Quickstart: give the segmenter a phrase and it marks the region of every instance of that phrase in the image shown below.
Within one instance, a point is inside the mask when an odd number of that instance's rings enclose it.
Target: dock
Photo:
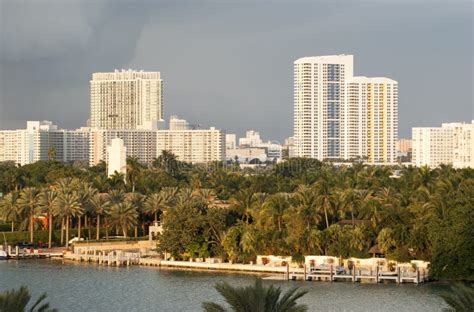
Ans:
[[[43,259],[48,258],[63,257],[63,248],[49,250],[47,249],[19,248],[17,245],[14,249],[12,246],[7,246],[7,253],[8,259],[22,260],[31,259]]]
[[[354,268],[348,272],[346,270],[342,271],[335,268],[337,267],[330,266],[330,268],[326,270],[320,270],[311,268],[307,269],[305,268],[296,271],[288,269],[287,280],[321,281],[326,281],[333,282],[337,281],[360,282],[368,282],[379,283],[387,281],[394,282],[398,284],[403,283],[413,283],[418,284],[428,281],[428,276],[425,269],[419,269],[411,270],[404,267],[397,266],[394,271],[384,271],[378,266],[371,268]],[[276,278],[281,279],[281,277]]]

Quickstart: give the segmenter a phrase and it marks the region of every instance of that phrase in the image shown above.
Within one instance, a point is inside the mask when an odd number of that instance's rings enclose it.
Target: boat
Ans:
[[[7,260],[8,256],[6,252],[2,250],[0,250],[0,260]]]

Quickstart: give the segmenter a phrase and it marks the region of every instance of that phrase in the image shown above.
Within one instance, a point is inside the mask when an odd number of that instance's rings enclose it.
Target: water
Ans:
[[[148,267],[109,267],[90,264],[72,263],[63,264],[59,261],[49,260],[0,261],[0,291],[27,285],[35,298],[46,290],[51,306],[63,311],[202,311],[200,306],[202,301],[224,302],[213,286],[216,282],[225,281],[234,285],[245,285],[253,282],[254,277],[250,275],[228,273],[177,271]],[[309,291],[299,302],[306,303],[311,311],[440,311],[447,305],[436,295],[443,286],[431,283],[419,285],[406,284],[402,285],[387,285],[316,282],[274,281],[264,281],[265,285],[271,283],[286,289],[297,286]]]

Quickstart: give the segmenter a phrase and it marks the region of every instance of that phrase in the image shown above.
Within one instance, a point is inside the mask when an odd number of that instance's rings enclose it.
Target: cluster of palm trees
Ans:
[[[158,215],[171,205],[177,192],[177,188],[164,188],[160,191],[152,194],[148,197],[135,192],[127,193],[120,189],[113,189],[106,193],[100,193],[88,183],[77,178],[62,178],[55,183],[44,188],[28,187],[8,193],[0,202],[1,217],[11,223],[11,231],[28,228],[30,237],[30,242],[34,242],[34,232],[46,224],[43,220],[47,220],[48,228],[48,247],[51,248],[53,240],[53,234],[56,224],[61,228],[61,244],[69,245],[69,230],[73,224],[77,230],[77,238],[82,239],[84,227],[88,230],[88,237],[92,239],[91,228],[95,223],[95,239],[100,240],[101,222],[104,222],[106,239],[111,228],[121,232],[125,238],[131,229],[135,228],[135,237],[138,233],[137,227],[141,217],[143,230],[145,225],[144,215],[154,215],[154,222],[158,221]]]
[[[465,241],[464,246],[470,246],[471,220],[474,192],[474,170],[442,166],[436,169],[407,167],[403,168],[367,166],[356,163],[349,167],[337,167],[309,159],[290,159],[277,165],[253,169],[241,169],[233,164],[217,163],[209,166],[182,164],[171,153],[163,153],[150,167],[132,158],[127,160],[127,174],[106,177],[105,164],[84,168],[57,162],[41,162],[21,167],[0,163],[0,191],[7,193],[1,201],[0,219],[11,222],[12,230],[29,230],[31,241],[40,216],[48,218],[50,244],[53,230],[61,228],[61,244],[67,244],[69,227],[76,229],[78,238],[83,236],[83,228],[87,228],[87,237],[92,238],[91,230],[95,227],[96,240],[114,230],[123,235],[146,233],[146,225],[154,221],[163,221],[164,232],[162,241],[170,241],[166,248],[177,256],[197,254],[217,254],[237,260],[267,253],[293,255],[365,253],[376,243],[383,253],[429,260],[440,258],[440,270],[446,273],[444,260],[453,260],[449,268],[459,269],[472,249],[461,247],[456,241]],[[447,240],[445,233],[456,235],[456,239]]]

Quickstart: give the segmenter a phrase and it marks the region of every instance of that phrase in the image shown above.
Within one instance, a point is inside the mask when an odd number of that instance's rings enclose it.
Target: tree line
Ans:
[[[253,261],[257,254],[289,255],[298,261],[306,255],[322,255],[367,257],[371,248],[375,246],[388,258],[402,261],[417,259],[432,261],[431,273],[436,278],[474,279],[474,266],[471,258],[474,254],[474,169],[454,169],[446,165],[436,169],[408,167],[376,167],[355,163],[351,166],[338,167],[312,159],[291,159],[281,163],[252,169],[240,169],[236,164],[219,162],[206,165],[192,165],[179,162],[171,153],[165,152],[148,167],[133,158],[127,159],[127,174],[107,177],[105,163],[90,167],[78,163],[68,164],[52,161],[44,161],[20,167],[7,163],[0,164],[0,191],[5,194],[2,200],[2,217],[15,230],[29,229],[32,240],[34,230],[40,227],[37,216],[42,215],[51,220],[49,233],[61,228],[61,241],[67,246],[70,226],[75,229],[79,237],[100,239],[100,230],[105,228],[106,236],[110,229],[124,236],[146,235],[148,225],[155,221],[161,221],[164,229],[158,248],[178,259],[215,256],[236,262]]]

